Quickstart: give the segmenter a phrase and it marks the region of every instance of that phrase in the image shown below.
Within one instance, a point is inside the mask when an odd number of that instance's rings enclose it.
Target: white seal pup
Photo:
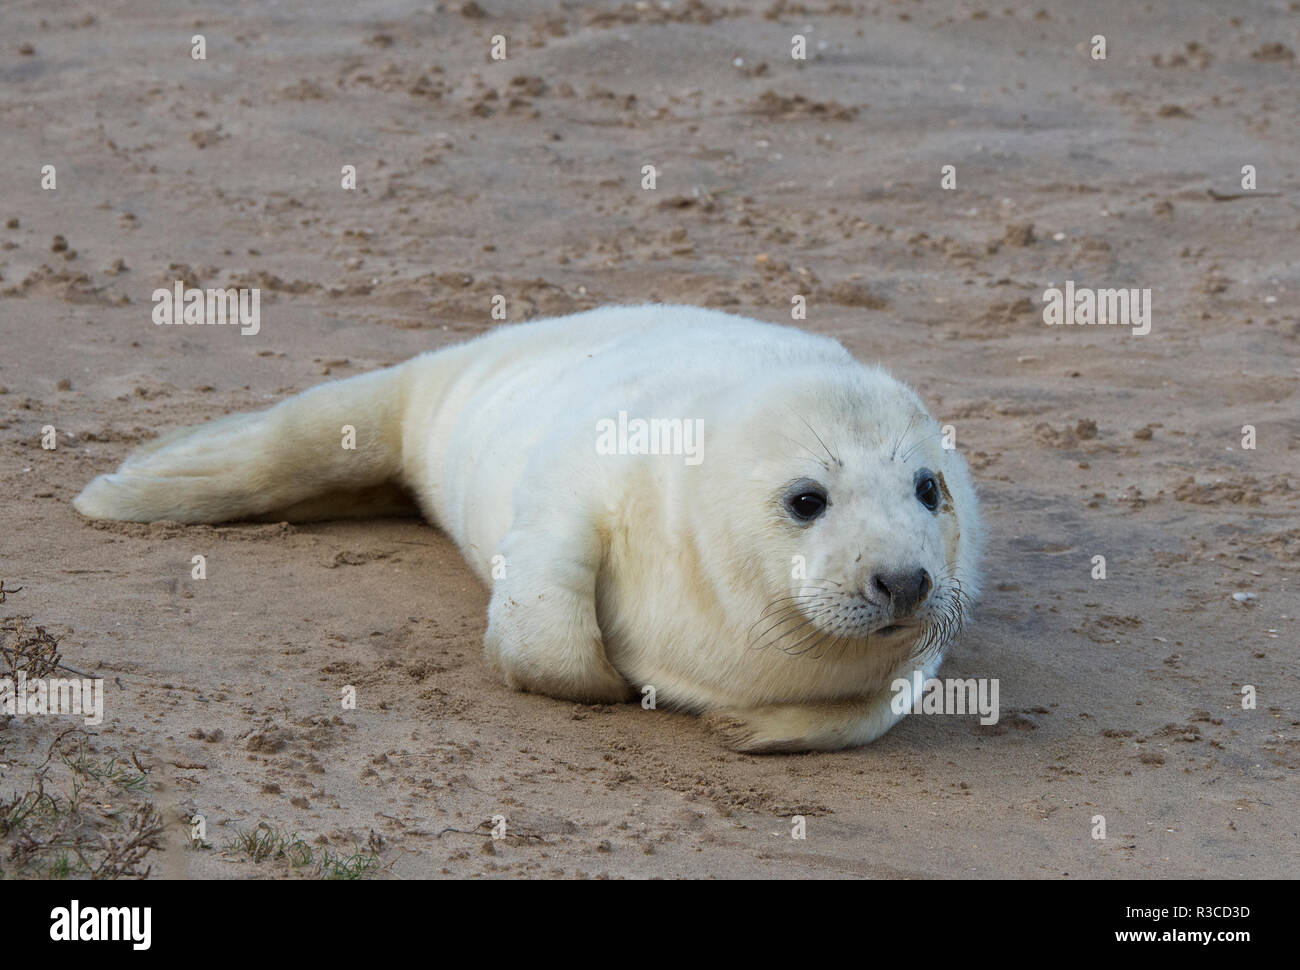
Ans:
[[[83,516],[135,521],[217,522],[256,517],[298,519],[383,509],[393,484],[412,492],[426,517],[447,532],[492,591],[485,642],[486,655],[512,687],[585,702],[625,701],[653,687],[657,704],[706,714],[732,748],[749,751],[833,749],[868,743],[903,717],[890,685],[918,669],[932,677],[977,592],[980,523],[968,467],[914,393],[881,370],[856,362],[836,340],[689,306],[612,307],[499,329],[388,369],[318,386],[257,414],[235,415],[168,435],[138,449],[115,473],[96,477],[73,502]],[[355,449],[340,447],[345,424],[355,429]]]

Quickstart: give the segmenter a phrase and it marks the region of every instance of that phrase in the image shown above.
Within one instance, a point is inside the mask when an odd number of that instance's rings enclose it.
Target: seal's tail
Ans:
[[[169,434],[138,448],[114,473],[95,477],[72,503],[79,513],[91,518],[136,521],[216,522],[252,518],[316,519],[355,510],[359,501],[370,514],[409,509],[409,501],[401,502],[402,422],[411,382],[410,367],[404,365],[318,386],[259,413],[234,415]]]

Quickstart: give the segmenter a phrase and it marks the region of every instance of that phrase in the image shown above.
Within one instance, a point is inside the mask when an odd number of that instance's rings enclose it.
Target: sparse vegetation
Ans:
[[[165,824],[152,802],[116,805],[123,793],[140,791],[146,777],[122,770],[114,759],[98,763],[87,754],[85,733],[73,728],[56,738],[27,788],[0,798],[0,878],[89,878],[94,879],[147,878],[152,868],[145,863],[150,852],[160,849]],[[50,790],[51,772],[61,767],[70,793]]]
[[[224,847],[226,852],[240,855],[256,863],[268,861],[284,861],[295,871],[310,868],[313,874],[321,878],[350,880],[363,878],[381,867],[373,835],[370,844],[363,848],[358,846],[351,855],[338,855],[327,848],[322,848],[318,853],[298,835],[282,835],[264,822],[249,831],[237,831]]]
[[[140,797],[148,792],[148,770],[135,758],[103,757],[94,751],[93,737],[79,727],[61,731],[47,746],[43,760],[30,770],[8,763],[11,738],[0,733],[0,762],[5,770],[0,785],[0,878],[145,878],[151,872],[147,857],[160,847],[165,824],[153,801]],[[0,619],[0,678],[16,679],[21,672],[30,680],[46,677],[61,669],[77,673],[62,663],[58,638],[23,615]],[[54,722],[23,720],[22,724],[36,733]],[[7,587],[0,580],[0,604],[22,588]],[[16,717],[0,713],[0,730],[9,729]],[[31,773],[23,783],[24,771]]]
[[[30,679],[44,678],[62,667],[58,639],[41,626],[28,627],[29,616],[12,616],[0,620],[0,678],[16,678],[21,671]]]

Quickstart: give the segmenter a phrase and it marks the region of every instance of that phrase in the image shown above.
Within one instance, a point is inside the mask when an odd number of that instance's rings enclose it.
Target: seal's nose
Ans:
[[[922,568],[910,571],[884,572],[873,573],[869,581],[869,588],[876,599],[883,600],[889,604],[896,618],[910,616],[927,597],[933,586],[931,578],[926,570]]]

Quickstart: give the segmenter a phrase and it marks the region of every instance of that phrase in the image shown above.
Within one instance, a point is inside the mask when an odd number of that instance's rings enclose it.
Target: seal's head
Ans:
[[[874,657],[880,673],[921,655],[935,659],[960,628],[977,591],[980,526],[976,498],[966,463],[913,391],[878,369],[850,363],[834,373],[788,374],[762,398],[768,404],[752,412],[741,451],[749,457],[734,500],[761,507],[761,528],[732,538],[733,555],[748,560],[745,581],[756,616],[748,645],[815,657]]]

